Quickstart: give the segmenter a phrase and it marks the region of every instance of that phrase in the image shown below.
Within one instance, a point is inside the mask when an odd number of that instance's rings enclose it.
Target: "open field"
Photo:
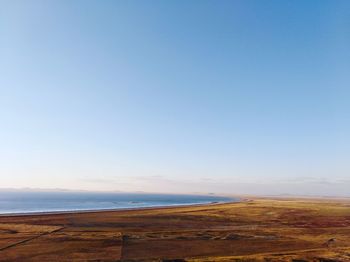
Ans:
[[[238,203],[219,204],[187,207],[179,207],[121,211],[15,216],[0,216],[0,261],[291,261],[295,262],[308,261],[330,262],[335,261],[350,261],[350,200],[342,199],[314,199],[251,198]]]

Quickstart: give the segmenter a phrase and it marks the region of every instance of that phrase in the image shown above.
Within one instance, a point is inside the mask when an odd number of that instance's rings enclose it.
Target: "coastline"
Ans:
[[[16,217],[37,216],[43,216],[73,214],[82,214],[112,212],[135,211],[150,211],[160,209],[170,209],[179,208],[192,207],[211,206],[216,205],[229,204],[238,203],[243,201],[247,201],[247,199],[241,199],[237,197],[236,200],[224,201],[217,201],[198,203],[179,204],[165,205],[154,206],[142,207],[129,207],[123,208],[101,209],[94,209],[78,210],[46,211],[28,212],[0,213],[0,217]]]
[[[71,214],[82,214],[111,212],[142,211],[146,211],[181,208],[192,207],[215,206],[238,203],[246,202],[250,202],[255,200],[264,199],[268,199],[282,201],[308,201],[312,200],[319,201],[325,201],[346,202],[350,201],[350,197],[326,196],[290,196],[270,195],[272,196],[265,195],[261,196],[251,195],[241,195],[227,196],[224,195],[220,197],[226,197],[232,199],[225,201],[214,201],[198,203],[175,204],[165,205],[144,206],[136,207],[107,208],[95,209],[68,210],[48,211],[20,212],[0,213],[0,217],[15,217],[38,216],[60,215]]]
[[[235,261],[238,257],[242,261],[277,261],[277,254],[279,261],[310,261],[314,258],[323,258],[319,261],[338,261],[341,256],[345,262],[350,260],[350,200],[321,199],[309,198],[253,197],[242,196],[238,201],[227,201],[185,205],[123,209],[63,212],[0,216],[0,243],[1,259],[8,261],[133,261],[186,261],[190,262],[217,261]],[[324,244],[331,239],[336,239],[333,250]]]

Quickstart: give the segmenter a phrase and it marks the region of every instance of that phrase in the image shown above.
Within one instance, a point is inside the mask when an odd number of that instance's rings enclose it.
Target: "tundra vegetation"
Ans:
[[[132,210],[30,215],[20,216],[0,216],[0,261],[7,261],[204,261],[324,261],[350,261],[350,199],[328,199],[258,198],[250,197],[237,203],[214,204],[183,207],[159,208]]]

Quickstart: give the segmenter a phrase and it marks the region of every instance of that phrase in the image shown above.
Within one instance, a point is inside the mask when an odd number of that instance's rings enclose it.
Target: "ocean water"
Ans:
[[[197,204],[217,202],[222,202],[235,201],[236,199],[211,195],[185,195],[163,194],[126,193],[103,193],[81,192],[33,192],[31,191],[27,192],[10,191],[6,192],[0,192],[0,214],[19,213],[48,212],[71,211],[97,210],[112,209],[124,209],[148,207],[170,206],[179,205]]]

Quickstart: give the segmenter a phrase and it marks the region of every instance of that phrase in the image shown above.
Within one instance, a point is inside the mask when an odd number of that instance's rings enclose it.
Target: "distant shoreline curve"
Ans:
[[[152,210],[161,209],[177,208],[190,207],[194,207],[209,206],[225,204],[236,203],[247,201],[247,199],[242,199],[237,197],[228,201],[214,201],[199,203],[178,204],[168,205],[155,206],[143,207],[118,208],[106,209],[96,209],[78,210],[56,211],[47,211],[29,212],[7,213],[0,213],[0,217],[11,217],[34,216],[58,215],[72,214],[91,213],[113,212],[134,211]]]

